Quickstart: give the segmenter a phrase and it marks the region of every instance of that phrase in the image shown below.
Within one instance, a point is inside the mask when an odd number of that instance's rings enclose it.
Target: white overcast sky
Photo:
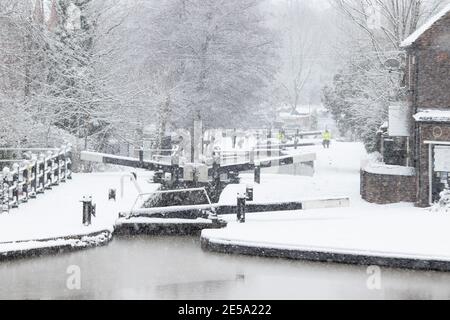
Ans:
[[[329,0],[306,0],[310,2],[318,8],[328,8],[330,7],[329,2]],[[284,0],[273,0],[271,1],[277,2],[286,1]]]

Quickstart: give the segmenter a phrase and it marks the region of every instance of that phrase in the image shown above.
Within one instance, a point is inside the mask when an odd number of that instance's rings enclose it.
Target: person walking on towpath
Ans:
[[[330,132],[327,130],[326,129],[322,136],[323,138],[323,147],[327,149],[330,148],[330,144],[332,136],[331,137],[331,132]]]

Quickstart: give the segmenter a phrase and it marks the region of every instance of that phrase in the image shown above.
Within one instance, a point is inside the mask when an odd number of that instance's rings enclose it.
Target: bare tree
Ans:
[[[284,98],[292,110],[295,111],[301,102],[304,88],[307,83],[310,79],[311,74],[316,62],[314,58],[314,54],[320,47],[320,38],[314,33],[318,30],[314,27],[314,11],[309,8],[307,1],[301,0],[285,0],[279,6],[281,11],[278,15],[279,17],[280,33],[283,39],[281,47],[281,54],[283,65],[278,77],[278,80],[281,86]]]
[[[401,42],[418,28],[419,24],[423,22],[443,6],[444,1],[438,0],[331,0],[330,2],[349,19],[358,26],[361,31],[367,36],[372,45],[373,50],[378,54],[380,59],[386,58],[385,51],[399,50]]]
[[[324,103],[331,110],[343,131],[350,131],[365,142],[369,150],[374,151],[376,147],[376,133],[381,125],[387,120],[388,106],[404,100],[406,96],[406,91],[402,84],[405,64],[405,55],[400,46],[401,42],[416,30],[418,26],[439,9],[445,2],[438,0],[330,0],[336,9],[346,18],[346,29],[342,31],[347,35],[347,40],[340,45],[340,54],[344,62],[340,71],[336,74],[332,86],[324,88]]]

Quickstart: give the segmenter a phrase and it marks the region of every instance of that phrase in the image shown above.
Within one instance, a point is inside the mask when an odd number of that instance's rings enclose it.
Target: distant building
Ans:
[[[282,107],[277,110],[277,117],[275,122],[275,126],[280,128],[287,129],[299,129],[305,131],[310,130],[313,125],[315,116],[317,117],[320,112],[326,111],[323,106],[309,105],[305,105],[299,106],[294,110],[288,106]]]
[[[277,127],[285,129],[300,129],[302,130],[309,129],[311,118],[311,114],[303,114],[296,111],[293,112],[289,111],[281,111],[277,113],[277,119],[275,125]]]

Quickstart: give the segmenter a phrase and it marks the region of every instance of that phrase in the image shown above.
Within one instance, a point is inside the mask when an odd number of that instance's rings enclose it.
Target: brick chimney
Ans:
[[[49,18],[47,22],[47,26],[50,31],[54,31],[58,23],[58,17],[56,0],[52,0],[51,10],[50,13]]]
[[[35,0],[34,6],[33,19],[36,22],[40,24],[43,24],[44,22],[44,9],[42,0]]]

